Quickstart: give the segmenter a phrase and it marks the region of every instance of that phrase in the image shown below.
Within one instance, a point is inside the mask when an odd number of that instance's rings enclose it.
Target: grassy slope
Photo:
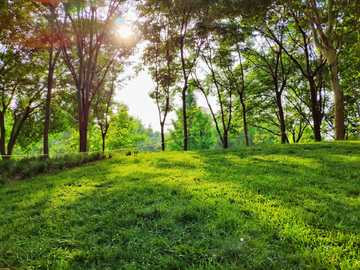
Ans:
[[[52,269],[294,269],[360,269],[360,142],[342,142],[314,144],[261,147],[221,151],[151,153],[134,156],[121,156],[52,175],[35,177],[27,181],[0,187],[0,267]]]

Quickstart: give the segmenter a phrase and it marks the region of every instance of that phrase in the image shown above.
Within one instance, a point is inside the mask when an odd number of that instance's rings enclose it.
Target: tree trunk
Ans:
[[[49,139],[50,117],[51,96],[53,81],[54,66],[53,65],[53,54],[54,30],[54,23],[55,7],[52,5],[50,5],[51,15],[51,37],[50,44],[49,59],[48,84],[47,89],[46,106],[45,113],[44,134],[44,153],[43,153],[45,157],[49,157]]]
[[[250,146],[249,145],[248,134],[247,127],[246,110],[246,106],[243,100],[242,94],[240,97],[240,101],[242,106],[243,116],[243,120],[244,132],[246,143],[246,147]]]
[[[344,140],[345,135],[344,116],[344,100],[343,91],[339,81],[338,74],[338,66],[336,53],[335,49],[331,48],[327,48],[324,53],[325,56],[328,62],[328,67],[330,75],[330,81],[332,89],[334,94],[335,112],[335,140]]]
[[[80,135],[80,152],[84,153],[88,152],[87,145],[87,141],[88,123],[88,116],[89,112],[87,111],[88,112],[84,112],[84,120],[82,124],[82,131]]]
[[[2,159],[7,159],[6,154],[6,143],[5,139],[6,135],[5,122],[5,118],[3,113],[1,111],[0,113],[0,127],[1,131],[0,138],[0,152],[2,156]]]
[[[228,148],[228,135],[227,131],[224,131],[223,135],[223,139],[222,144],[223,144],[223,148],[226,149]]]
[[[188,140],[187,123],[186,106],[186,94],[187,86],[184,86],[184,88],[182,92],[183,109],[183,113],[184,129],[184,151],[187,151],[188,149]]]
[[[279,93],[277,93],[276,98],[277,103],[279,112],[279,117],[281,132],[281,143],[284,144],[288,143],[288,139],[286,134],[286,130],[284,114],[281,99],[281,94]]]
[[[161,123],[161,135],[162,147],[162,151],[165,151],[165,143],[164,130],[164,126],[165,122],[161,122],[160,125]]]
[[[106,135],[104,132],[102,135],[102,150],[103,154],[105,150],[105,141]]]
[[[53,80],[53,75],[54,71],[52,67],[49,67],[51,66],[51,62],[49,66],[48,85],[48,88],[46,100],[45,118],[44,129],[44,153],[43,153],[45,157],[49,157],[49,137],[50,119],[50,114],[51,100],[51,96]],[[50,57],[50,61],[52,61],[52,54]]]
[[[317,92],[315,87],[315,83],[312,77],[308,78],[310,88],[311,106],[311,110],[313,122],[313,130],[315,142],[321,142],[321,108],[322,107],[318,106],[318,102],[320,102],[317,98]]]
[[[87,138],[88,124],[89,114],[89,110],[88,108],[84,108],[84,111],[81,112],[82,118],[83,119],[78,119],[82,122],[79,122],[80,141],[80,152],[82,153],[86,153],[87,151]]]

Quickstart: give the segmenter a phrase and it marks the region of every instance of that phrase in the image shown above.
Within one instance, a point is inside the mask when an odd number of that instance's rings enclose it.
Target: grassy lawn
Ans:
[[[7,184],[0,187],[0,268],[21,269],[360,269],[360,142],[333,142],[329,143],[273,146],[211,151],[149,153],[126,156],[122,155],[53,174],[34,177],[14,184]]]

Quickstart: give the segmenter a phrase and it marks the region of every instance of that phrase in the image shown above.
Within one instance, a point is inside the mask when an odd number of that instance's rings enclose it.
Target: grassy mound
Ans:
[[[0,187],[0,268],[43,269],[360,269],[360,142],[334,142],[330,143],[259,147],[244,149],[211,151],[150,153],[116,157],[52,175],[37,176],[23,182]]]
[[[0,160],[0,185],[26,179],[37,175],[49,173],[53,173],[57,171],[81,166],[87,163],[103,159],[107,157],[105,154],[98,152],[88,154],[81,154],[67,155],[55,157],[48,158],[42,157],[29,157],[16,160],[17,159],[5,160]]]

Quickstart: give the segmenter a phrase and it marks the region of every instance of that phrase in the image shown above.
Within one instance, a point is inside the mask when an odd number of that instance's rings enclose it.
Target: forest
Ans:
[[[141,151],[212,149],[281,143],[315,142],[335,140],[358,140],[360,135],[359,117],[360,51],[360,0],[343,1],[329,0],[139,0],[34,0],[0,1],[0,150],[2,159],[10,159],[13,155],[34,154],[46,156],[65,153],[106,151],[135,147]],[[127,78],[122,74],[131,69],[134,77],[142,70],[148,70],[154,84],[148,93],[158,110],[161,132],[145,126],[136,116],[131,116],[127,105],[115,101],[115,92]],[[169,132],[165,132],[165,123],[170,112],[175,112],[177,118],[173,120]],[[196,103],[199,96],[206,98],[208,108],[201,107]],[[134,65],[129,59],[136,54],[140,55],[139,64]]]

